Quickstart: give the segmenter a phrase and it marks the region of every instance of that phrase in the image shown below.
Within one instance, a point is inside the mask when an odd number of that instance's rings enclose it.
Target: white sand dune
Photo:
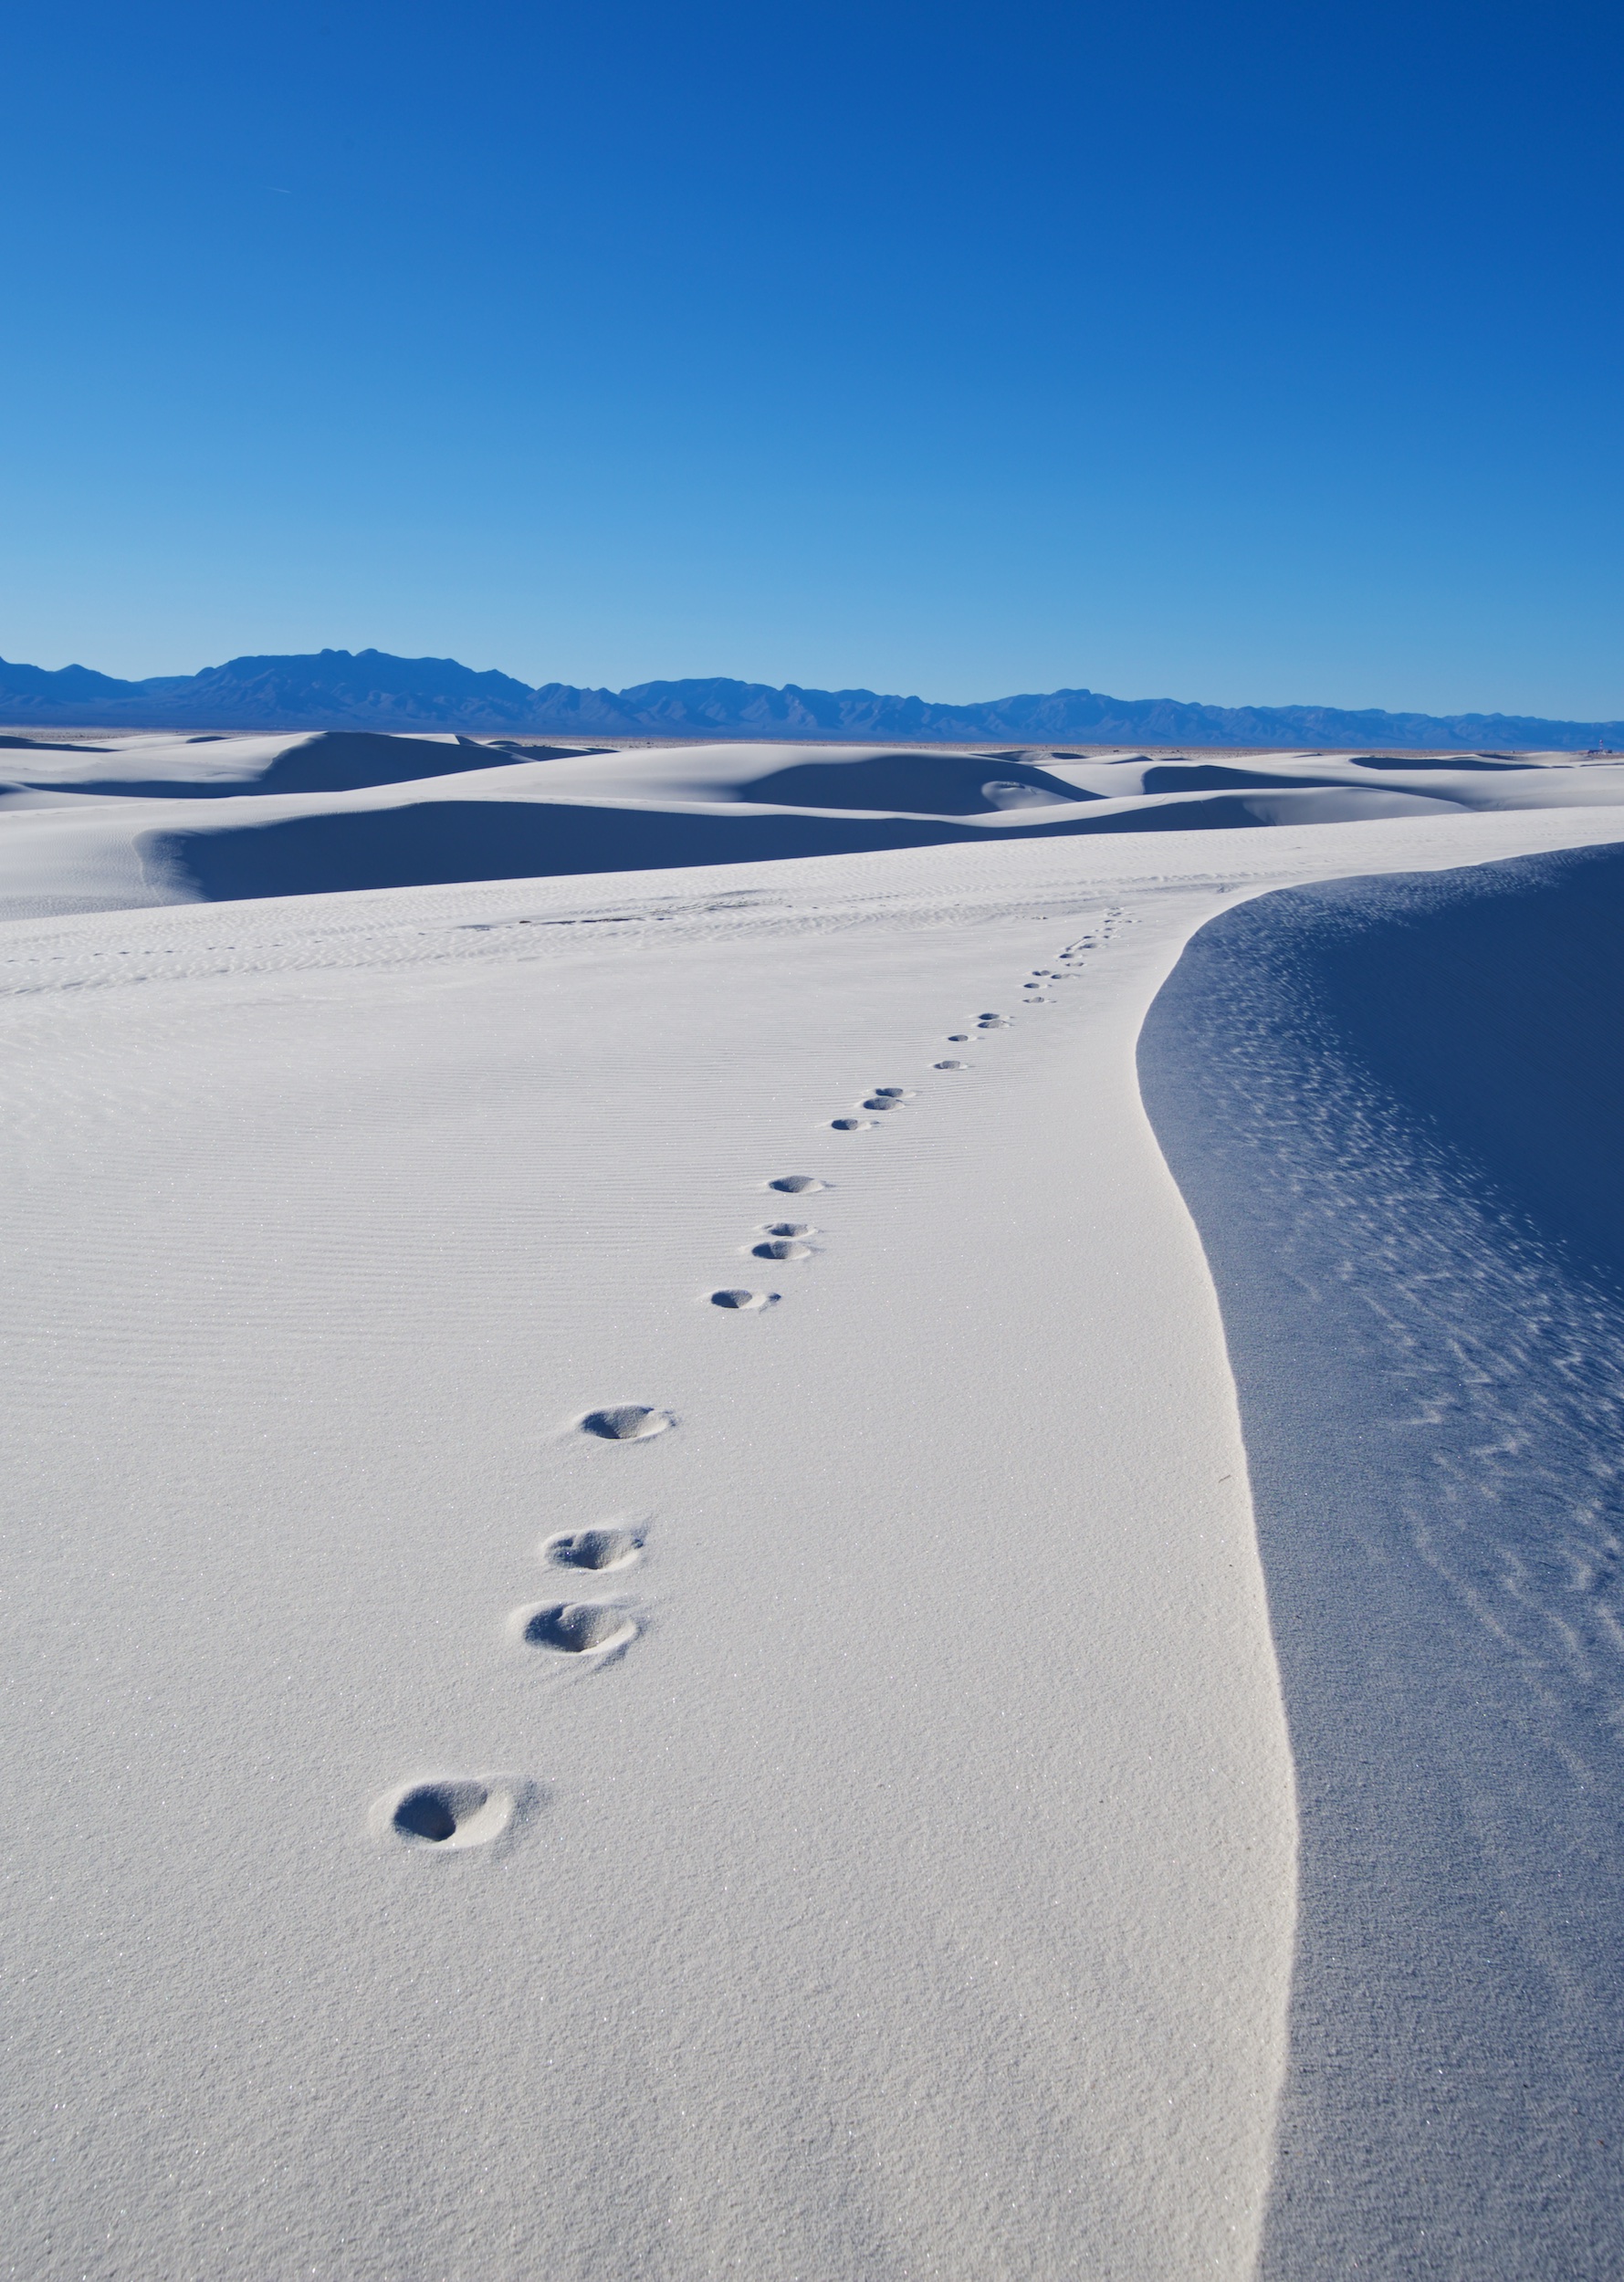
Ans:
[[[1329,2026],[1316,1946],[1294,1992],[1300,1785],[1308,1933],[1325,1923],[1330,1696],[1304,1697],[1276,1607],[1277,1466],[1252,1516],[1253,1382],[1240,1347],[1241,1408],[1203,1239],[1237,1319],[1218,1221],[1195,1188],[1200,1236],[1139,1100],[1138,1031],[1196,929],[1263,890],[1624,842],[1607,806],[1450,804],[1382,820],[1022,839],[995,806],[973,843],[666,871],[190,903],[170,835],[274,832],[228,821],[254,803],[340,800],[351,821],[450,801],[429,778],[331,794],[65,790],[0,819],[12,905],[143,892],[151,905],[12,919],[0,931],[11,1251],[5,1273],[12,1990],[4,2090],[11,2271],[30,2276],[1058,2277],[1334,2273],[1276,2132],[1320,2099]],[[1462,2264],[1437,2237],[1400,2272],[1602,2273],[1619,2238],[1590,2205],[1589,2259],[1514,2265]],[[1184,967],[1172,1000],[1198,1060],[1231,1021],[1220,994],[1210,1036]],[[487,806],[525,805],[487,780],[594,762],[470,765]],[[1193,1127],[1157,1104],[1181,1179]],[[1345,2074],[1368,2086],[1375,2046],[1364,2029]],[[1378,2162],[1357,2193],[1399,2207]]]
[[[1624,1925],[1619,1894],[1624,1848],[1624,1200],[1617,1176],[1624,1109],[1624,850],[1607,848],[1410,879],[1362,880],[1268,897],[1205,928],[1153,1008],[1140,1048],[1149,1108],[1215,1268],[1236,1375],[1299,1783],[1303,1888],[1288,2077],[1264,2274],[1611,2275],[1624,2270]]]
[[[1430,758],[1272,752],[1223,758],[1081,757],[1043,750],[976,750],[730,743],[567,753],[557,746],[335,731],[312,737],[121,738],[72,749],[12,738],[7,792],[0,792],[0,916],[36,916],[173,903],[760,861],[1026,838],[1280,827],[1547,807],[1616,805],[1624,798],[1624,763],[1556,756]]]

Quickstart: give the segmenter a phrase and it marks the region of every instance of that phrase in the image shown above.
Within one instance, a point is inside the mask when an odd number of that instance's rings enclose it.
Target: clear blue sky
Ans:
[[[594,685],[712,673],[973,699],[1070,684],[1138,696],[1624,717],[1624,436],[1619,246],[1624,207],[1624,13],[1611,5],[1297,0],[1289,5],[902,5],[887,0],[423,4],[58,5],[14,12],[7,36],[0,477],[0,655],[133,675],[188,671],[241,651],[369,645]]]

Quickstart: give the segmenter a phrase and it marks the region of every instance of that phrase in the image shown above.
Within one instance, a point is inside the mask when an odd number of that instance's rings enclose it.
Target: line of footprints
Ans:
[[[374,1835],[415,1849],[455,1851],[487,1845],[515,1828],[537,1800],[536,1787],[519,1775],[494,1774],[420,1779],[397,1786],[375,1805],[370,1819]],[[623,1599],[553,1600],[519,1609],[508,1621],[508,1637],[543,1656],[599,1667],[623,1655],[639,1635],[636,1609]],[[617,1523],[557,1534],[544,1544],[543,1557],[552,1566],[606,1577],[633,1567],[644,1550],[639,1531]],[[626,1404],[589,1410],[576,1420],[576,1430],[597,1440],[623,1444],[647,1440],[676,1426],[673,1412],[653,1405]],[[1057,985],[1080,972],[1090,951],[1105,947],[1125,919],[1119,907],[1108,907],[1096,926],[1058,953],[1058,966],[1032,969],[1022,984],[1022,1005],[1051,1003]],[[803,1261],[813,1256],[808,1239],[819,1232],[810,1221],[781,1218],[760,1224],[747,1250],[753,1259],[773,1264]],[[874,1088],[852,1111],[830,1119],[828,1130],[843,1134],[865,1131],[917,1096],[917,1089],[888,1084]],[[760,1312],[780,1303],[780,1293],[728,1286],[708,1293],[710,1304],[732,1312]],[[833,1185],[812,1174],[796,1173],[769,1180],[765,1188],[786,1199],[810,1198]],[[1013,1016],[987,1010],[975,1018],[973,1030],[949,1034],[948,1045],[967,1045],[974,1035],[1007,1029]],[[938,1073],[964,1073],[973,1065],[951,1055],[933,1063]]]

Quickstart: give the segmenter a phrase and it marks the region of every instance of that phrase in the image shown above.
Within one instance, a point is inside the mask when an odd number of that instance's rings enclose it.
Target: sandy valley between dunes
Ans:
[[[967,847],[13,920],[0,928],[4,1094],[9,1900],[5,2271],[19,2277],[768,2278],[1246,2277],[1255,2269],[1273,2165],[1295,1942],[1296,1783],[1225,1330],[1202,1242],[1141,1104],[1135,1053],[1147,1009],[1204,921],[1271,887],[1624,840],[1618,811],[1567,809]],[[622,1441],[581,1431],[584,1413],[635,1404],[667,1430]],[[569,1567],[554,1540],[623,1530],[619,1566]],[[437,1782],[452,1818],[488,1802],[459,1846],[431,1827]],[[613,1605],[607,1630],[556,1620],[581,1602]],[[393,1809],[427,1784],[429,1826]]]

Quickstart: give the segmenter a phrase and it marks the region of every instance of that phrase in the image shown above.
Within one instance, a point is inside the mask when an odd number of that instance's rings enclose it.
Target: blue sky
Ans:
[[[967,699],[1063,686],[1194,698],[1624,716],[1619,140],[1624,25],[1616,5],[76,5],[17,12],[8,33],[0,448],[0,655],[130,674],[188,671],[241,651],[370,645],[592,685],[708,673]]]

